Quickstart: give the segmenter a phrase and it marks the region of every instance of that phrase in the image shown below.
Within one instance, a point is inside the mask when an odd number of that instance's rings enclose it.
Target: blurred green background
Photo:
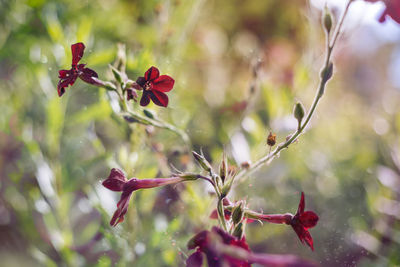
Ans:
[[[253,161],[267,153],[266,138],[270,130],[276,132],[279,143],[296,128],[296,122],[291,113],[297,99],[308,108],[312,101],[323,59],[324,37],[320,24],[322,1],[264,0],[172,0],[168,1],[66,0],[0,0],[0,253],[3,266],[182,266],[188,253],[186,243],[193,234],[218,223],[207,218],[216,205],[209,186],[201,181],[158,189],[135,192],[124,223],[113,229],[108,224],[120,195],[102,188],[101,183],[113,166],[124,169],[130,177],[146,178],[167,177],[171,172],[171,164],[182,170],[197,170],[180,139],[171,132],[138,125],[131,128],[113,112],[113,95],[79,80],[61,99],[57,95],[58,70],[69,68],[71,61],[70,44],[80,41],[86,44],[85,55],[81,61],[97,71],[104,80],[112,77],[107,65],[115,60],[118,42],[127,44],[127,73],[133,80],[153,65],[176,80],[175,88],[169,93],[170,103],[167,109],[150,104],[149,108],[162,118],[185,130],[190,135],[195,150],[201,149],[217,167],[224,147],[228,150],[230,164],[238,166],[245,161]],[[296,212],[301,190],[306,193],[306,209],[314,210],[321,217],[317,227],[310,229],[315,243],[315,253],[302,245],[290,227],[256,223],[246,226],[247,239],[254,252],[289,253],[319,262],[324,266],[394,266],[400,264],[400,81],[400,63],[399,26],[390,20],[383,25],[376,22],[377,11],[361,1],[356,1],[350,13],[345,34],[339,42],[335,55],[335,74],[306,133],[269,166],[263,168],[235,188],[230,200],[246,199],[251,209],[268,213]],[[254,94],[249,91],[252,78],[251,64],[261,59],[259,88]],[[253,106],[244,115],[240,104],[250,99]],[[331,8],[337,18],[341,2]]]

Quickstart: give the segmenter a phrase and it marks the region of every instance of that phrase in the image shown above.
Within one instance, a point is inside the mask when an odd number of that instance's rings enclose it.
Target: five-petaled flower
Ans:
[[[248,210],[245,213],[245,217],[253,219],[266,221],[270,223],[283,224],[291,225],[294,230],[303,244],[306,243],[314,251],[313,240],[308,230],[316,225],[319,219],[318,215],[312,211],[304,211],[305,207],[305,201],[304,194],[302,191],[300,202],[297,211],[295,215],[289,213],[283,214],[263,214],[255,212]]]
[[[155,104],[160,106],[167,107],[168,103],[168,97],[164,92],[168,92],[173,89],[174,83],[174,79],[167,75],[160,75],[159,70],[153,66],[145,72],[144,77],[139,77],[136,81],[138,87],[135,89],[144,90],[140,102],[140,106],[147,106],[151,99]]]
[[[102,182],[102,185],[112,191],[122,192],[120,200],[117,204],[117,209],[114,214],[110,222],[110,226],[115,226],[124,220],[124,216],[128,210],[129,202],[133,192],[140,189],[144,189],[158,187],[171,184],[175,184],[189,179],[187,179],[180,177],[163,178],[147,179],[139,179],[133,178],[128,180],[123,172],[119,169],[113,168],[110,173],[107,179]]]
[[[387,16],[391,17],[393,20],[400,24],[400,1],[398,0],[382,0],[386,7],[379,19],[379,23],[380,21],[381,23],[385,21]],[[382,1],[380,0],[366,0],[365,1],[369,2],[373,2]]]
[[[59,70],[59,77],[60,79],[57,86],[58,95],[61,97],[65,92],[65,88],[69,86],[69,85],[73,85],[78,77],[87,83],[96,85],[100,83],[97,78],[98,74],[93,70],[89,68],[85,68],[85,64],[78,64],[84,53],[85,45],[82,43],[78,43],[71,45],[72,56],[72,60],[71,69],[67,70]]]
[[[301,242],[304,244],[304,241],[313,251],[314,249],[313,244],[313,240],[308,230],[310,228],[315,227],[319,219],[318,215],[315,212],[311,211],[304,211],[305,207],[305,201],[304,194],[302,191],[300,201],[297,212],[296,213],[292,218],[290,222],[290,224],[298,236]]]

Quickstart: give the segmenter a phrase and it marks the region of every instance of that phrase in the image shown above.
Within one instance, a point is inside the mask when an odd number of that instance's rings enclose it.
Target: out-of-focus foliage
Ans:
[[[297,126],[291,112],[298,99],[308,108],[313,98],[324,47],[323,32],[319,23],[321,13],[306,1],[280,0],[200,0],[138,1],[96,0],[92,1],[0,0],[0,255],[5,266],[126,266],[181,266],[187,256],[186,243],[193,234],[218,222],[207,218],[216,204],[204,182],[187,183],[165,188],[135,192],[125,222],[114,229],[108,223],[119,195],[107,191],[100,184],[112,167],[121,167],[130,177],[149,178],[171,175],[171,163],[179,169],[194,168],[179,138],[172,133],[137,125],[133,130],[114,114],[106,92],[78,81],[61,99],[56,95],[57,70],[69,67],[71,58],[70,45],[78,41],[84,42],[87,47],[83,61],[98,72],[102,78],[111,77],[107,65],[115,59],[118,42],[126,44],[128,53],[127,72],[133,80],[153,64],[177,80],[167,109],[150,106],[161,117],[187,131],[195,149],[202,148],[208,158],[217,166],[225,145],[232,165],[256,159],[268,152],[266,138],[270,130],[277,133],[279,143]],[[232,200],[246,199],[252,209],[272,213],[295,212],[301,190],[307,194],[307,206],[320,215],[320,223],[311,230],[317,250],[313,253],[302,247],[290,227],[254,223],[246,227],[248,244],[257,252],[291,253],[320,262],[323,266],[400,265],[400,148],[400,93],[387,79],[397,44],[387,43],[366,52],[354,38],[346,38],[339,43],[335,59],[335,75],[328,87],[309,129],[303,136],[268,167],[263,168],[236,187]],[[244,117],[241,103],[250,98],[251,63],[261,58],[260,89],[256,91],[252,109]],[[360,34],[367,30],[361,25],[351,30]]]

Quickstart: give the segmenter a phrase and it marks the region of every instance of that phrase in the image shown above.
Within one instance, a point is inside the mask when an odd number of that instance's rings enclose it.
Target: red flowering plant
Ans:
[[[102,185],[109,190],[122,193],[110,222],[111,227],[123,222],[129,208],[129,203],[134,192],[141,189],[149,189],[189,181],[203,180],[210,184],[216,197],[216,210],[211,216],[218,218],[219,227],[213,227],[211,231],[207,230],[201,231],[192,238],[188,245],[188,250],[196,250],[186,260],[187,266],[201,266],[206,259],[210,267],[221,266],[240,267],[247,267],[255,263],[264,266],[314,266],[312,262],[302,260],[292,255],[257,254],[252,252],[246,241],[245,229],[247,224],[257,220],[265,221],[270,223],[290,225],[298,236],[300,240],[314,250],[314,242],[308,229],[316,226],[319,219],[318,215],[312,211],[305,211],[305,195],[301,192],[301,198],[296,214],[264,214],[255,212],[249,209],[244,201],[231,201],[229,194],[233,191],[236,185],[263,165],[267,165],[285,149],[298,140],[299,136],[304,133],[323,95],[327,84],[333,74],[332,52],[339,35],[343,22],[352,0],[349,0],[342,16],[332,32],[333,21],[329,12],[324,12],[323,21],[327,43],[325,60],[320,75],[320,79],[314,100],[307,114],[304,107],[300,102],[294,105],[293,114],[298,123],[298,128],[281,143],[276,145],[276,135],[271,133],[267,140],[269,150],[264,156],[252,163],[243,164],[240,169],[230,171],[226,154],[224,153],[218,170],[207,160],[203,153],[192,152],[193,157],[201,169],[201,172],[182,172],[177,170],[167,178],[158,178],[144,179],[132,178],[128,180],[121,169],[112,168],[107,179],[103,180]],[[186,133],[173,125],[161,120],[152,112],[145,107],[152,101],[155,105],[167,108],[170,101],[165,93],[169,92],[174,88],[175,80],[167,75],[160,75],[160,71],[154,66],[147,69],[143,76],[131,80],[125,70],[125,48],[120,46],[117,61],[110,69],[113,75],[113,79],[107,82],[100,80],[95,72],[78,63],[83,55],[84,45],[79,43],[72,46],[73,55],[72,69],[60,71],[59,95],[62,95],[64,88],[74,83],[77,77],[91,84],[105,88],[111,92],[110,101],[117,96],[119,103],[119,108],[113,108],[123,123],[128,122],[132,128],[138,124],[148,125],[171,131],[179,135],[190,149],[190,140]],[[137,92],[141,92],[140,106],[130,100],[136,100],[138,96]],[[255,66],[253,75],[256,81],[258,68]],[[257,86],[255,80],[251,86]],[[246,109],[251,103],[246,102]]]
[[[71,45],[72,56],[72,60],[71,69],[67,70],[59,70],[59,77],[60,79],[57,86],[58,95],[61,97],[65,92],[65,88],[70,85],[72,86],[75,82],[78,77],[85,82],[91,84],[96,85],[100,85],[97,79],[98,75],[94,70],[85,67],[86,64],[78,64],[83,56],[85,48],[84,44],[82,42]]]
[[[115,226],[119,223],[124,222],[124,216],[128,209],[130,199],[133,192],[140,189],[145,189],[159,187],[167,185],[174,184],[185,181],[197,179],[197,177],[187,176],[180,176],[168,178],[141,179],[132,178],[128,180],[123,172],[119,169],[113,168],[110,173],[107,179],[102,182],[103,186],[112,191],[122,192],[120,200],[117,205],[117,209],[114,214],[110,222],[110,225]]]

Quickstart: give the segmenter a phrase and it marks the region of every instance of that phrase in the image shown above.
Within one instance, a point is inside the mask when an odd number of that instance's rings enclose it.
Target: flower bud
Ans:
[[[147,109],[144,109],[143,112],[145,116],[151,119],[154,119],[155,117],[154,113],[151,111]]]
[[[232,214],[232,220],[235,225],[236,225],[242,221],[244,214],[244,205],[243,201],[239,201],[235,207],[234,208]]]
[[[194,157],[199,164],[205,171],[209,172],[213,169],[212,168],[210,164],[205,158],[203,154],[199,154],[194,151],[192,151],[192,153]]]
[[[272,147],[273,146],[276,144],[276,134],[274,134],[271,132],[270,132],[267,138],[267,144]]]
[[[113,74],[116,81],[121,84],[123,83],[122,74],[121,72],[116,69],[116,68],[111,65],[108,66],[111,68]]]
[[[243,222],[240,222],[235,228],[233,232],[233,236],[237,237],[239,240],[243,238],[244,230]]]
[[[220,177],[222,181],[223,184],[225,182],[225,178],[227,177],[228,166],[227,165],[227,159],[225,151],[223,153],[222,159],[219,170]]]
[[[332,77],[333,73],[333,63],[331,62],[330,61],[327,67],[326,67],[321,71],[320,76],[322,80],[325,83],[326,82]]]
[[[323,13],[323,25],[325,30],[327,34],[329,34],[332,28],[333,23],[332,18],[332,16],[328,8],[326,6],[325,9]]]
[[[299,102],[297,102],[295,106],[293,111],[294,115],[295,118],[297,119],[299,127],[300,129],[302,119],[304,118],[305,112],[303,105]]]

